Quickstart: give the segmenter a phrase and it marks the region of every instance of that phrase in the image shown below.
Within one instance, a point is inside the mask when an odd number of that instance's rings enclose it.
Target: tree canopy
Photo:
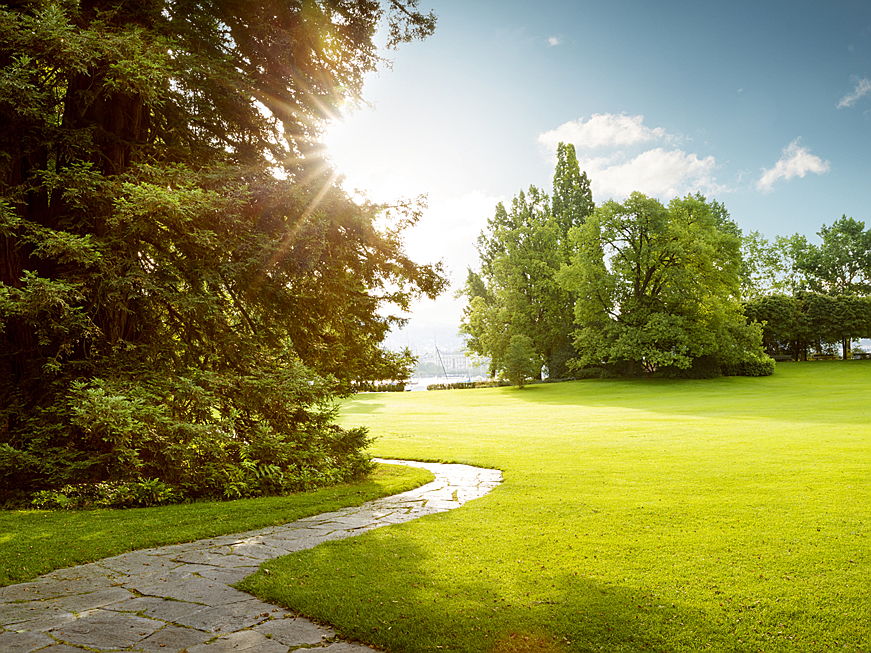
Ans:
[[[668,206],[635,192],[624,203],[608,202],[596,209],[583,225],[572,231],[575,249],[571,264],[561,274],[563,285],[578,297],[575,303],[577,367],[611,365],[631,373],[632,369],[650,372],[668,368],[687,369],[706,358],[718,365],[729,365],[761,356],[759,329],[746,323],[740,301],[741,261],[739,231],[721,205],[697,195],[671,201]]]
[[[415,217],[398,205],[392,227],[376,228],[374,219],[388,207],[354,203],[340,189],[320,153],[318,129],[346,101],[359,95],[364,75],[380,62],[373,39],[377,26],[386,22],[391,45],[432,32],[435,18],[418,10],[417,1],[359,2],[352,0],[31,0],[0,7],[0,325],[0,479],[6,495],[80,482],[161,480],[188,496],[240,496],[341,480],[366,470],[365,434],[332,426],[332,398],[349,392],[355,380],[400,377],[409,358],[384,351],[379,344],[396,319],[380,307],[404,307],[416,293],[435,294],[444,286],[438,268],[412,262],[402,251],[399,231]]]

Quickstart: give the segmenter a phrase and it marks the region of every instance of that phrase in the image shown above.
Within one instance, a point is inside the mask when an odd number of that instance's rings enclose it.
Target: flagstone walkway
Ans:
[[[315,546],[322,542],[350,537],[378,527],[409,521],[425,515],[446,511],[486,494],[501,482],[500,471],[462,465],[379,460],[429,469],[436,477],[434,481],[411,491],[275,527],[127,553],[80,566],[51,572],[33,581],[0,588],[0,652],[79,653],[83,651],[186,651],[190,653],[217,653],[227,651],[285,653],[299,649],[321,653],[360,653],[374,650],[362,645],[342,641],[332,630],[257,599],[230,586],[255,571],[263,561]]]

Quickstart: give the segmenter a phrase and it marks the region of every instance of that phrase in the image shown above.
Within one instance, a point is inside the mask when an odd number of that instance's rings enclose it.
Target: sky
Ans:
[[[421,0],[421,7],[434,10],[439,20],[433,36],[384,53],[393,63],[370,76],[364,90],[364,104],[347,107],[342,118],[327,127],[327,149],[346,186],[381,202],[426,194],[428,207],[419,223],[406,232],[406,250],[419,262],[443,261],[453,286],[440,299],[415,303],[407,328],[389,337],[388,346],[458,348],[463,301],[454,296],[469,267],[477,267],[475,241],[499,201],[506,201],[531,184],[550,190],[557,142],[572,142],[591,181],[595,203],[623,199],[634,189],[664,200],[696,191],[724,203],[739,227],[772,236],[799,233],[811,236],[844,214],[871,224],[871,1],[814,1],[609,0],[605,1]]]

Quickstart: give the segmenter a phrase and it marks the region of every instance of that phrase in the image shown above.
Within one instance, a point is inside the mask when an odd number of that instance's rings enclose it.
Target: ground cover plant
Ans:
[[[427,471],[403,466],[379,464],[373,473],[364,480],[296,494],[218,502],[204,501],[169,506],[120,510],[51,511],[43,510],[0,511],[0,585],[25,581],[55,569],[92,561],[132,550],[183,542],[280,524],[411,489],[431,480],[433,476]]]
[[[774,376],[762,378],[596,380],[453,392],[362,395],[344,406],[344,425],[366,425],[379,437],[373,448],[379,454],[410,458],[452,460],[503,469],[505,482],[489,495],[456,510],[299,553],[264,565],[270,572],[246,579],[243,587],[337,626],[341,632],[397,653],[407,651],[769,650],[867,650],[871,642],[868,526],[869,522],[871,454],[871,363],[782,363]]]

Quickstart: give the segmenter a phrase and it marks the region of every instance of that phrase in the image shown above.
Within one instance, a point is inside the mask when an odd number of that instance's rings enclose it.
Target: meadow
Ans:
[[[773,377],[702,380],[593,380],[515,388],[361,395],[343,405],[343,425],[366,425],[377,438],[372,453],[391,457],[460,462],[503,469],[505,482],[489,495],[454,511],[371,532],[266,563],[267,570],[242,582],[246,589],[336,626],[341,633],[398,653],[428,651],[486,652],[624,650],[868,650],[871,646],[871,572],[868,537],[871,495],[871,361],[780,364]]]

